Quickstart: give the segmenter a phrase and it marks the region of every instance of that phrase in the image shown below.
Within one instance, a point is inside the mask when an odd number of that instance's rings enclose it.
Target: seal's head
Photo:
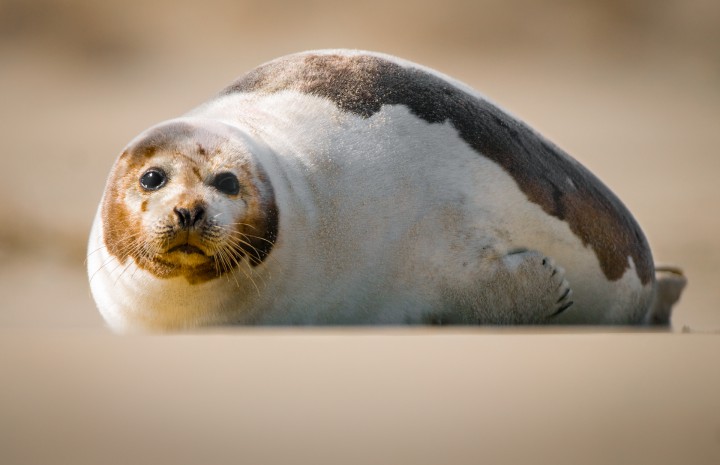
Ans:
[[[250,139],[237,129],[217,122],[182,119],[168,122],[150,129],[134,140],[118,158],[109,179],[102,206],[103,241],[107,251],[121,262],[132,259],[138,267],[159,278],[183,277],[191,284],[206,282],[231,271],[244,261],[255,267],[266,259],[276,239],[278,218],[271,183],[254,156]]]

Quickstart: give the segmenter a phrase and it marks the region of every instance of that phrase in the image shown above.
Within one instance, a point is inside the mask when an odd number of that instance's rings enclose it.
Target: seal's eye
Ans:
[[[159,189],[164,186],[167,180],[166,174],[161,170],[157,168],[151,168],[142,175],[140,179],[140,185],[146,190],[155,190]]]
[[[232,173],[228,172],[224,172],[216,175],[212,182],[212,186],[221,192],[228,195],[236,195],[240,192],[240,187],[238,178]]]

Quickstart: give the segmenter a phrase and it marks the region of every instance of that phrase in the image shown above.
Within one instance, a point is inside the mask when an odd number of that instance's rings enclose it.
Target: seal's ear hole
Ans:
[[[167,176],[164,171],[158,168],[149,168],[140,178],[140,184],[143,189],[150,191],[158,190],[166,184],[167,180]]]
[[[229,172],[224,172],[216,175],[212,182],[211,181],[211,185],[221,192],[227,195],[237,195],[240,190],[240,186],[238,178],[233,173]]]

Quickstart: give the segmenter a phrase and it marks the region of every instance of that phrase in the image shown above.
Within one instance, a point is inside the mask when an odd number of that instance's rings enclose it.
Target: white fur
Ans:
[[[279,238],[268,259],[257,267],[240,267],[231,275],[191,286],[183,278],[159,279],[130,263],[118,264],[102,246],[102,228],[99,212],[91,232],[88,266],[93,294],[108,325],[119,330],[137,329],[143,313],[159,316],[167,328],[229,323],[294,324],[420,323],[448,301],[448,293],[462,300],[464,289],[482,289],[498,258],[517,248],[536,250],[548,256],[566,271],[575,304],[552,323],[633,323],[638,308],[647,306],[653,285],[642,286],[632,264],[620,281],[607,281],[592,250],[584,246],[563,221],[548,215],[525,196],[512,177],[494,162],[470,149],[450,124],[428,124],[401,106],[386,106],[368,119],[339,110],[331,101],[289,90],[269,95],[234,94],[212,100],[188,115],[188,121],[213,120],[236,126],[248,134],[252,150],[272,182],[280,215]],[[508,289],[483,290],[488,296]],[[480,95],[458,82],[464,90]]]

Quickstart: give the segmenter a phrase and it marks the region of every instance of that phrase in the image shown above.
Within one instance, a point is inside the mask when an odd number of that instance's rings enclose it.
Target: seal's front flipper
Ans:
[[[499,258],[495,274],[490,284],[488,305],[495,307],[484,313],[491,318],[490,323],[509,324],[534,324],[541,323],[552,324],[554,318],[572,306],[572,291],[568,282],[565,278],[565,271],[550,258],[536,251],[522,249],[513,251]]]

